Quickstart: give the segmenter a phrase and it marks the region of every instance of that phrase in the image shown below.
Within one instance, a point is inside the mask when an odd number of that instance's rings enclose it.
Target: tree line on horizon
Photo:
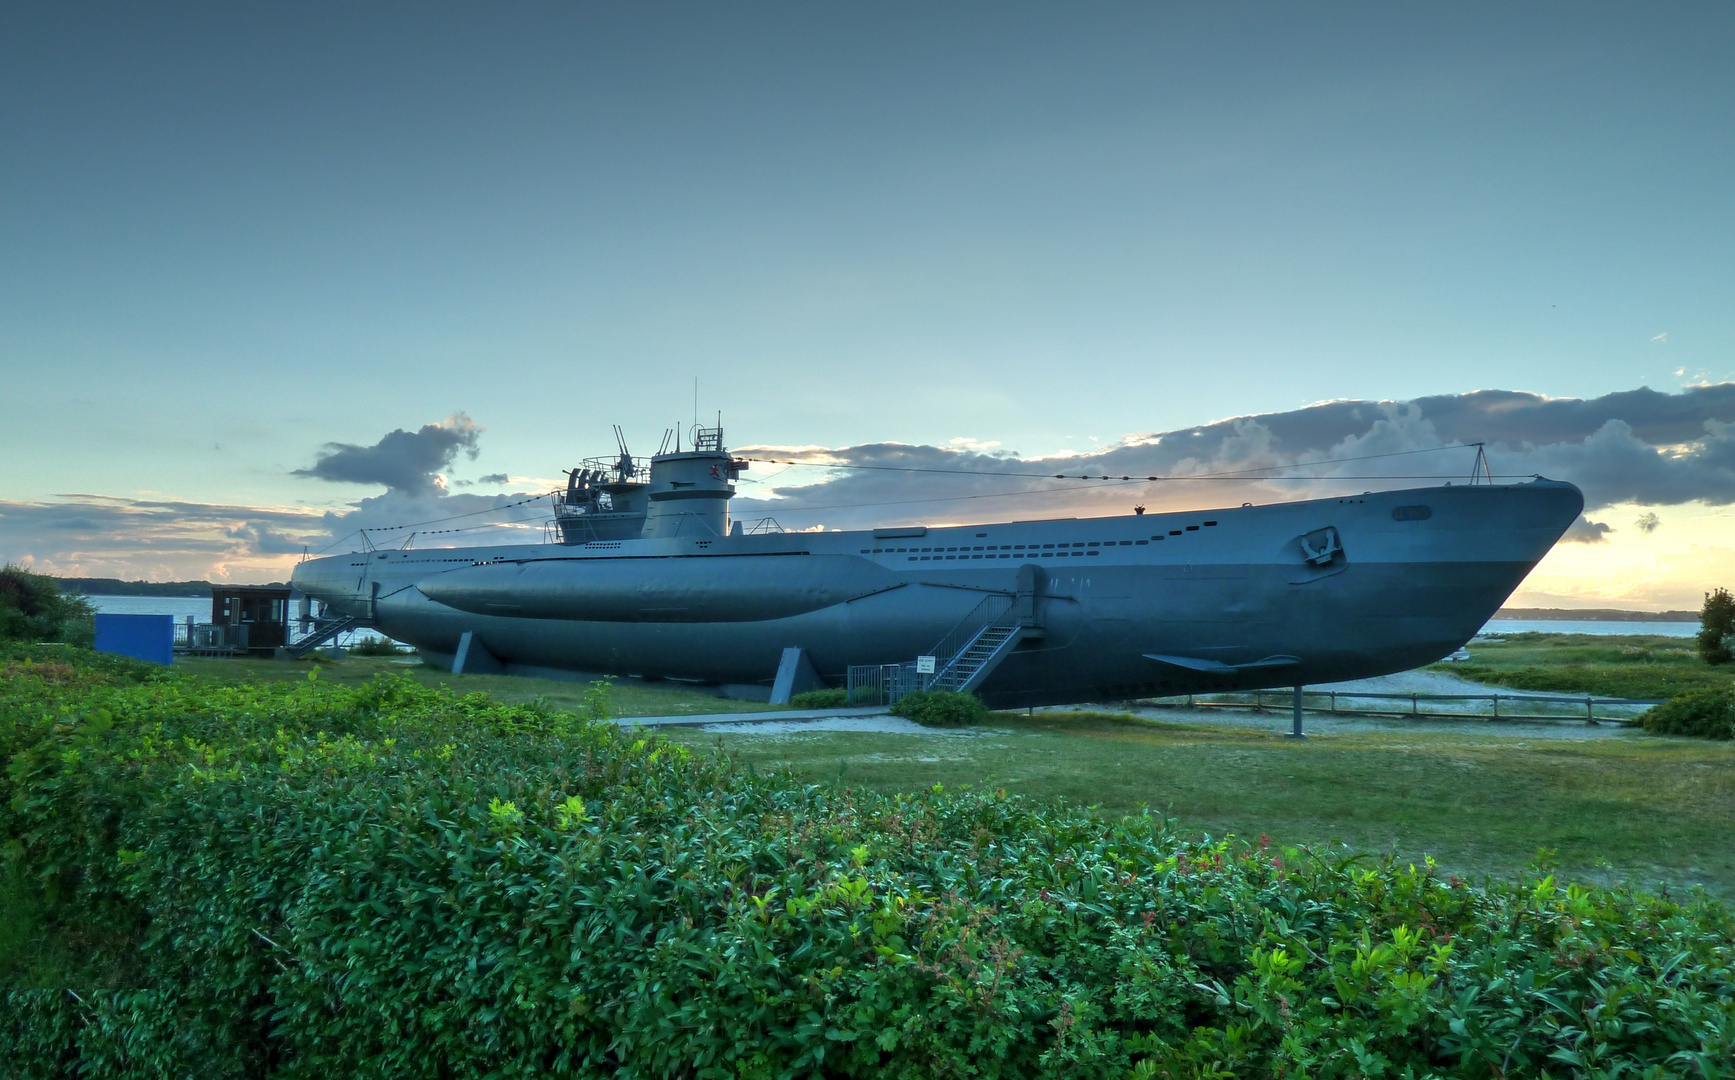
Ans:
[[[212,582],[204,580],[157,582],[138,580],[130,581],[114,578],[65,577],[56,579],[62,590],[85,595],[203,597],[210,596],[214,587]],[[248,587],[288,587],[286,582],[248,584]]]

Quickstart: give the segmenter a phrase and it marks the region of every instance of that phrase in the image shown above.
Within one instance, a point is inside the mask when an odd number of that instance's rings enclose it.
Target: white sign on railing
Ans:
[[[934,674],[936,669],[936,658],[930,654],[916,657],[916,672],[919,674]]]

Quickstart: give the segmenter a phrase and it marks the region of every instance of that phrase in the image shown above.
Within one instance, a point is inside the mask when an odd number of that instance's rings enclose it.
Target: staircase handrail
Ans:
[[[1014,594],[994,593],[987,596],[957,623],[932,649],[928,655],[935,656],[940,666],[948,667],[983,630],[992,625],[1011,610],[1016,601]]]
[[[285,646],[289,654],[298,658],[305,655],[325,642],[346,631],[363,625],[366,621],[357,616],[323,617],[315,621],[313,629]]]

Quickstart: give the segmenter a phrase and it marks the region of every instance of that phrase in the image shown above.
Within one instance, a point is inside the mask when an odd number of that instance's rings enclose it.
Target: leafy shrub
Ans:
[[[360,656],[401,656],[406,655],[406,651],[400,648],[396,642],[388,638],[382,637],[370,637],[346,648],[349,654]]]
[[[1735,656],[1731,647],[1731,640],[1735,635],[1735,598],[1727,589],[1719,588],[1706,595],[1700,616],[1701,628],[1696,637],[1699,654],[1708,664],[1717,665],[1730,662]]]
[[[1664,735],[1681,735],[1720,740],[1735,739],[1735,685],[1719,689],[1695,691],[1679,695],[1647,711],[1638,720],[1648,733]]]
[[[982,792],[880,795],[756,774],[610,724],[382,678],[357,688],[311,682],[207,688],[171,672],[143,682],[58,661],[72,673],[21,672],[0,682],[0,818],[13,860],[55,896],[67,922],[135,928],[138,986],[127,991],[9,994],[0,1013],[0,1059],[15,1076],[183,1076],[1066,1077],[1716,1075],[1735,1053],[1735,915],[1719,903],[1559,884],[1546,872],[1478,888],[1423,867],[1342,854],[1186,839],[1152,814],[1119,819]]]
[[[87,598],[76,594],[63,594],[54,578],[36,574],[8,563],[0,571],[0,641],[59,642],[87,647],[94,641],[94,607]]]
[[[848,707],[847,689],[839,687],[809,691],[793,695],[790,700],[790,704],[795,707],[813,709]]]
[[[891,707],[892,714],[932,727],[956,727],[977,724],[988,717],[989,711],[983,703],[972,694],[946,691],[917,691],[902,698]]]

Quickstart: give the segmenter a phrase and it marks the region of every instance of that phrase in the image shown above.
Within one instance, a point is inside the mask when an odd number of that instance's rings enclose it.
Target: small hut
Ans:
[[[214,586],[212,592],[212,625],[218,626],[243,627],[245,632],[239,639],[249,654],[270,657],[277,648],[288,645],[291,588],[285,586]]]

